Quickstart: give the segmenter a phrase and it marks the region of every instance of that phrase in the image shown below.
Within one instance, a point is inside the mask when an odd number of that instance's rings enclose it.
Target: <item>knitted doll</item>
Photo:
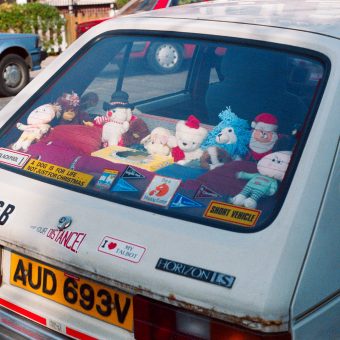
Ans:
[[[241,171],[237,173],[237,178],[248,180],[248,182],[240,193],[232,198],[231,202],[236,205],[243,206],[250,208],[257,208],[257,203],[262,197],[274,195],[278,188],[278,181],[282,181],[290,161],[291,153],[292,152],[286,151],[272,153],[265,156],[259,161],[257,165],[258,173],[249,173]]]

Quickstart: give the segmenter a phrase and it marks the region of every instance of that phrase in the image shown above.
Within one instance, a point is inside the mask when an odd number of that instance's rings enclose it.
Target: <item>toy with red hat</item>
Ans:
[[[172,153],[175,162],[182,165],[186,164],[194,160],[199,160],[203,153],[203,151],[200,147],[208,132],[204,127],[202,127],[200,122],[194,115],[190,115],[186,121],[182,120],[177,123],[176,126],[175,138],[173,143],[170,142],[170,146],[173,146]]]
[[[273,114],[267,113],[262,113],[257,115],[254,120],[251,124],[252,132],[249,144],[250,153],[250,157],[256,161],[259,161],[263,157],[272,152],[275,145],[279,138],[277,130],[278,130],[278,122],[277,118]]]

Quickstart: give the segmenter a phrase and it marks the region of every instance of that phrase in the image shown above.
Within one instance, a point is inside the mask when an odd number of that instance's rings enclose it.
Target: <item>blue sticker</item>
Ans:
[[[111,187],[113,183],[119,172],[116,170],[105,170],[95,185],[98,188],[105,190],[109,190]]]
[[[138,191],[135,187],[130,184],[123,179],[119,179],[117,183],[111,190],[113,192],[134,192]]]
[[[180,208],[187,207],[185,208],[192,207],[202,207],[204,206],[200,203],[195,201],[188,197],[178,193],[177,192],[172,202],[171,203],[170,208]]]

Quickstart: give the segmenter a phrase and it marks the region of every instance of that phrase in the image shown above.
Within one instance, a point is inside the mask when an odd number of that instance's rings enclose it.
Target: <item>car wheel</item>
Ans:
[[[13,96],[20,92],[29,82],[29,71],[28,67],[23,58],[15,54],[9,54],[0,59],[0,94],[7,96]]]
[[[173,73],[179,70],[182,64],[183,58],[183,48],[179,44],[163,43],[158,43],[150,45],[149,51],[147,57],[148,64],[152,69],[158,73]]]

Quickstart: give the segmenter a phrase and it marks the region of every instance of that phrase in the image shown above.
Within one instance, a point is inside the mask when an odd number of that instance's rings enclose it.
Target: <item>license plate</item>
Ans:
[[[13,285],[49,299],[83,313],[127,330],[132,331],[133,325],[133,303],[132,296],[121,292],[93,281],[71,275],[63,271],[19,255],[12,253],[11,258],[11,270],[10,283]]]

